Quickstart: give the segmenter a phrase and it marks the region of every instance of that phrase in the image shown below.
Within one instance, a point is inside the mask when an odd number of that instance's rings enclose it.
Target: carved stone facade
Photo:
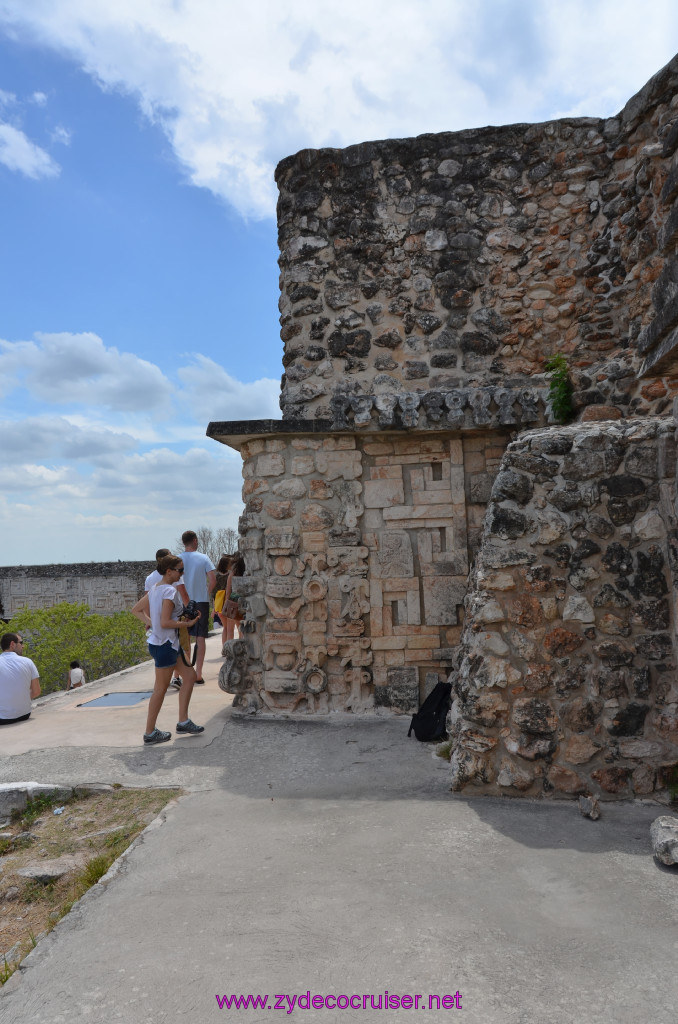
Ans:
[[[236,703],[258,710],[324,712],[335,710],[361,712],[378,706],[413,711],[434,683],[448,674],[460,638],[469,567],[480,536],[486,503],[509,436],[507,429],[451,435],[449,431],[339,433],[303,434],[300,428],[291,436],[228,437],[242,453],[246,510],[239,524],[247,575],[233,584],[247,613],[244,631],[248,660],[244,668],[242,647],[230,649],[222,674],[222,687],[240,695]]]
[[[678,756],[675,679],[676,494],[671,399],[678,395],[678,114],[678,57],[611,119],[582,118],[368,143],[342,150],[302,151],[277,167],[283,357],[282,420],[211,423],[207,435],[242,451],[246,510],[240,525],[247,574],[236,586],[246,613],[242,641],[230,645],[220,682],[241,708],[278,713],[414,709],[439,678],[451,677],[457,694],[449,726],[454,742],[452,786],[496,793],[619,796],[664,792]],[[545,362],[556,352],[567,356],[580,425],[554,428],[546,397]]]
[[[143,592],[145,578],[155,567],[155,562],[142,561],[138,562],[112,562],[0,567],[0,614],[8,619],[23,608],[36,609],[49,608],[62,602],[87,604],[93,612],[104,614],[127,609],[135,603]]]

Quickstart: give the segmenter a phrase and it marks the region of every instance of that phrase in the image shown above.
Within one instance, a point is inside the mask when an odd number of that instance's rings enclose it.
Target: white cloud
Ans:
[[[191,181],[230,201],[245,215],[272,216],[275,196],[272,173],[276,160],[300,148],[350,144],[357,141],[581,113],[605,116],[615,112],[678,47],[678,10],[670,0],[657,0],[643,10],[642,31],[638,31],[636,0],[566,0],[556,5],[527,0],[479,0],[474,5],[462,0],[373,0],[367,8],[362,0],[264,0],[248,5],[192,0],[190,4],[163,0],[32,0],[0,0],[0,20],[18,35],[70,55],[106,89],[119,89],[135,97],[146,116],[162,125]]]
[[[47,101],[47,96],[44,92],[40,91],[35,91],[30,98],[32,103],[38,106],[44,106]]]
[[[57,125],[50,133],[51,140],[55,143],[69,146],[72,138],[72,132],[60,125]]]
[[[129,433],[107,428],[97,428],[90,424],[81,426],[74,424],[64,417],[48,415],[26,417],[15,421],[8,420],[0,421],[0,466],[3,470],[9,467],[21,466],[38,459],[45,461],[71,460],[96,465],[108,465],[123,454],[136,450],[137,442]],[[13,467],[9,474],[16,473]]]
[[[60,170],[59,166],[48,153],[30,140],[22,130],[7,123],[0,123],[0,163],[12,171],[16,171],[32,179],[46,178],[58,176]]]
[[[61,405],[76,403],[94,407],[101,406],[113,410],[135,412],[141,411],[156,412],[164,407],[168,410],[172,386],[159,367],[130,353],[120,352],[115,347],[106,347],[101,338],[90,332],[76,334],[62,333],[36,333],[34,341],[9,342],[0,340],[0,385],[6,393],[22,384],[36,397],[44,401]]]
[[[238,420],[243,419],[280,418],[279,395],[281,381],[268,378],[263,378],[246,384],[232,377],[225,369],[208,357],[198,354],[193,357],[193,363],[178,370],[178,375],[184,386],[182,397],[194,411],[194,415],[200,416],[205,420]]]
[[[204,437],[208,419],[276,417],[278,382],[265,379],[247,383],[238,381],[212,360],[198,354],[169,377],[154,364],[106,346],[96,334],[37,334],[34,340],[17,342],[0,341],[0,377],[9,395],[0,424],[0,473],[4,482],[0,496],[0,530],[12,533],[12,563],[56,560],[60,561],[144,557],[163,542],[170,543],[192,522],[235,527],[241,510],[241,458],[236,452]],[[157,406],[149,396],[149,390],[163,401]]]

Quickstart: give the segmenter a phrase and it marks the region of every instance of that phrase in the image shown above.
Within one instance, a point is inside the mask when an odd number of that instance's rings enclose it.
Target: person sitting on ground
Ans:
[[[169,741],[172,732],[157,730],[156,722],[175,667],[183,682],[179,692],[179,720],[176,727],[178,733],[198,734],[204,731],[204,727],[196,725],[188,716],[188,707],[196,678],[195,670],[179,656],[179,645],[178,630],[181,624],[189,626],[198,621],[199,616],[188,620],[180,621],[183,605],[175,586],[184,570],[182,558],[168,554],[160,559],[158,570],[162,579],[149,590],[132,609],[132,613],[149,628],[148,647],[155,664],[155,686],[149,702],[146,730],[142,740],[148,745]]]
[[[80,687],[86,682],[84,672],[78,660],[71,661],[68,676],[68,681],[67,690],[69,690]]]
[[[4,633],[0,639],[0,725],[6,725],[27,720],[31,712],[31,700],[40,696],[41,690],[38,670],[33,661],[23,654],[23,639],[18,633]]]
[[[159,569],[160,559],[171,553],[169,548],[158,548],[156,555],[156,567],[145,579],[143,586],[144,591],[147,593],[160,582],[162,578],[162,574]],[[180,597],[184,604],[188,604],[188,592],[183,584],[183,576],[176,585]],[[174,686],[178,689],[181,684],[181,678],[175,674],[171,678],[170,686]]]

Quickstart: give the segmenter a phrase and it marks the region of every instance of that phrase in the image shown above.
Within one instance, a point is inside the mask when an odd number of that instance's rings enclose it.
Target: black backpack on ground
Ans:
[[[408,738],[414,729],[415,738],[423,742],[445,739],[446,734],[446,720],[451,701],[451,684],[447,682],[439,682],[425,700],[419,710],[412,718],[408,734]]]

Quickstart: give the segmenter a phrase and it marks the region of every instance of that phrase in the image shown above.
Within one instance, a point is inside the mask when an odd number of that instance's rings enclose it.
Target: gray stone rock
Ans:
[[[17,943],[4,953],[5,954],[0,955],[0,960],[9,965],[15,964],[21,955],[21,942],[17,942]]]
[[[654,856],[663,864],[669,866],[678,865],[678,818],[666,815],[656,818],[650,828],[650,833]]]
[[[534,489],[532,482],[527,476],[509,469],[501,471],[497,476],[492,491],[492,496],[495,501],[507,500],[515,500],[518,504],[525,505],[532,496]]]
[[[59,879],[69,872],[84,866],[89,855],[85,851],[81,854],[65,855],[55,859],[48,859],[30,863],[23,868],[18,869],[16,873],[21,877],[45,884]]]
[[[579,811],[580,810],[581,815],[592,820],[598,820],[600,817],[600,808],[597,799],[591,795],[583,795],[578,798]]]

